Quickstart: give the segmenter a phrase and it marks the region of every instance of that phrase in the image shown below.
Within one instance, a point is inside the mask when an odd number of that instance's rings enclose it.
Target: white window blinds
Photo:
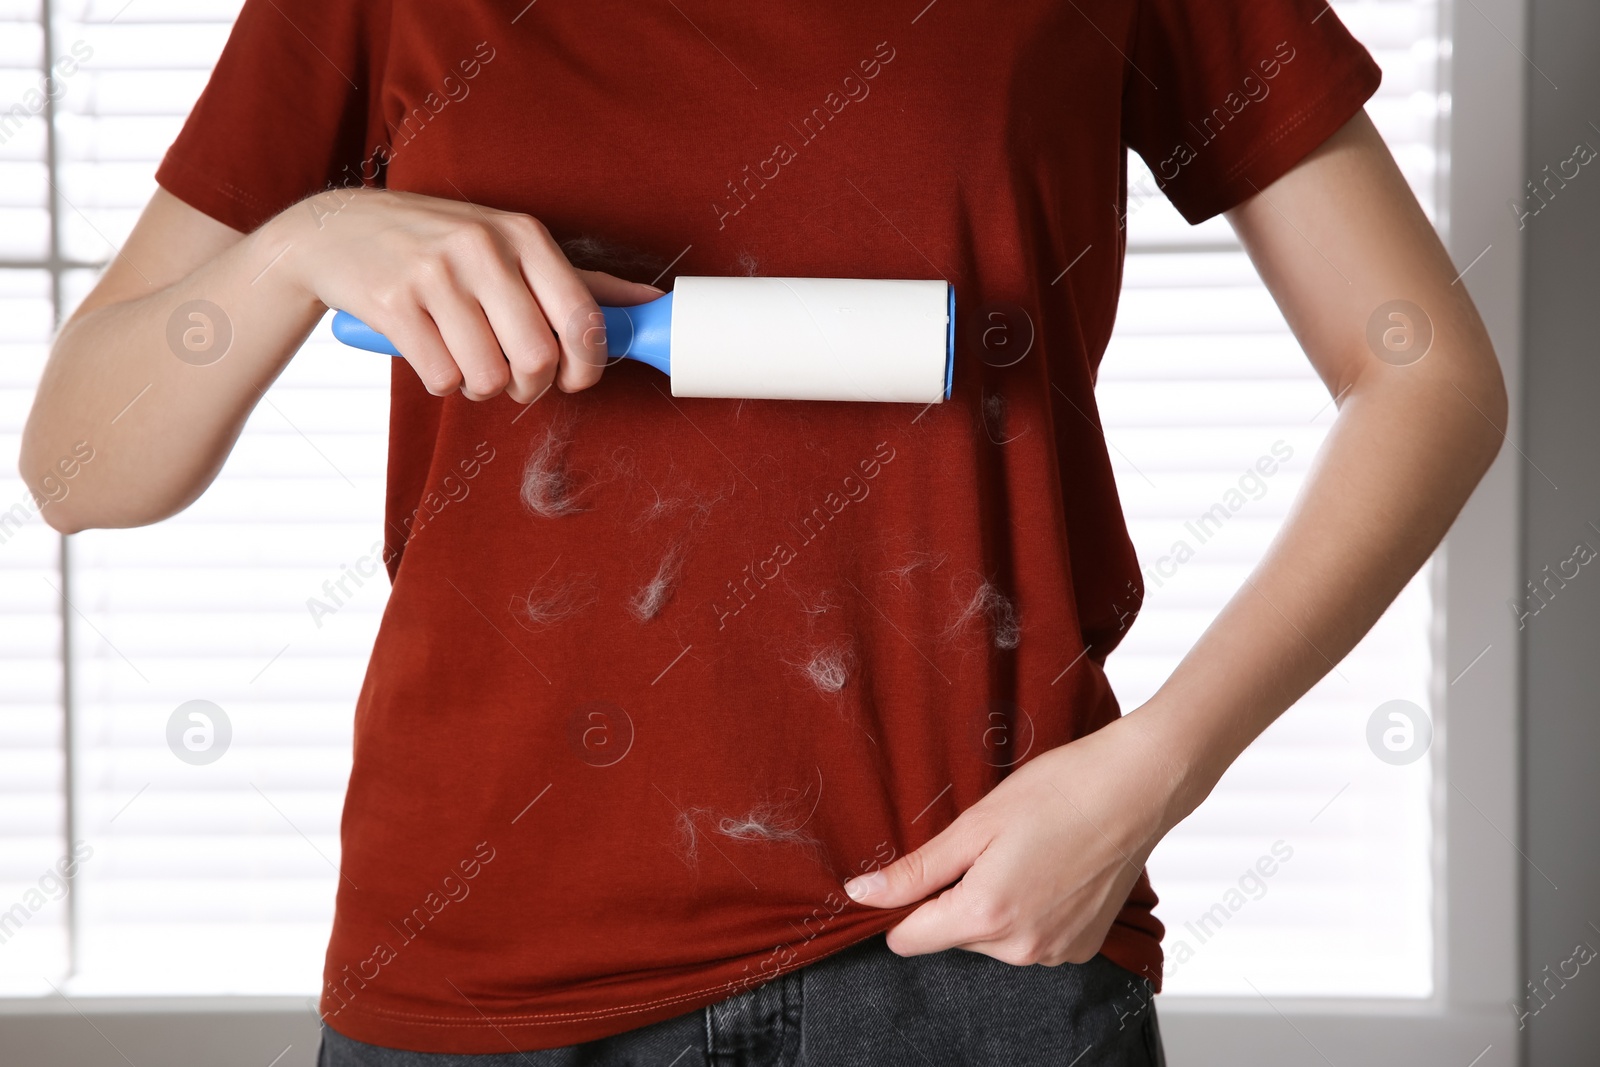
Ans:
[[[27,691],[8,685],[4,792],[1,908],[22,896],[67,850],[62,741],[61,596],[69,596],[73,835],[89,852],[77,865],[71,904],[50,901],[0,953],[0,989],[15,994],[51,993],[51,982],[71,994],[312,993],[317,989],[337,878],[339,811],[348,770],[352,709],[386,590],[386,579],[346,585],[335,613],[316,617],[306,604],[370,552],[381,530],[388,364],[333,344],[323,333],[308,345],[254,414],[219,479],[193,508],[155,527],[74,535],[63,587],[55,534],[36,518],[0,551],[5,574],[6,670],[26,672]],[[8,8],[3,58],[23,73],[1,100],[15,99],[77,41],[91,53],[55,100],[55,247],[52,251],[45,138],[0,146],[7,168],[0,201],[20,218],[4,239],[30,234],[29,243],[0,253],[41,269],[8,271],[0,329],[8,348],[5,418],[7,472],[51,328],[50,272],[53,251],[65,310],[80,298],[154,189],[153,169],[203,86],[239,6],[204,0],[55,4],[48,59],[37,6]],[[169,720],[190,701],[210,701],[213,738],[231,733],[226,752],[212,762],[184,762],[169,746]],[[18,479],[6,477],[7,498],[24,495]],[[176,735],[202,726],[184,714]]]
[[[35,3],[0,3],[0,461],[0,937],[0,980],[8,988],[34,990],[41,974],[58,975],[67,930],[63,883],[56,865],[62,854],[66,783],[62,744],[63,679],[58,536],[44,523],[16,471],[18,437],[43,360],[53,321],[45,109],[40,79],[44,37]]]
[[[1417,577],[1358,648],[1248,750],[1202,807],[1159,846],[1148,863],[1166,930],[1168,995],[1422,997],[1433,989],[1432,782],[1428,757],[1399,765],[1381,760],[1367,744],[1368,720],[1388,700],[1407,700],[1433,715],[1435,608],[1430,595],[1431,567]],[[1126,712],[1151,695],[1242,582],[1280,524],[1337,412],[1223,218],[1191,228],[1159,194],[1144,200],[1130,193],[1129,252],[1116,332],[1101,369],[1097,394],[1126,513],[1147,583],[1144,609],[1122,645],[1108,658],[1108,671]],[[1332,6],[1383,68],[1383,85],[1367,108],[1424,206],[1437,220],[1441,111],[1449,105],[1440,78],[1442,47],[1439,5],[1427,0],[1365,0]],[[1130,190],[1156,188],[1137,156],[1130,159]]]
[[[154,188],[152,170],[201,88],[239,6],[225,0],[55,1],[0,0],[0,670],[0,994],[314,993],[331,915],[353,704],[388,586],[382,578],[347,585],[334,614],[314,615],[306,605],[370,553],[380,533],[388,365],[316,336],[267,395],[214,486],[184,514],[152,528],[76,534],[63,561],[58,537],[39,519],[14,471],[18,436],[54,323],[83,294]],[[1151,860],[1170,949],[1187,940],[1193,957],[1171,968],[1171,993],[1425,995],[1431,987],[1429,761],[1392,767],[1367,750],[1365,722],[1377,704],[1400,697],[1430,708],[1432,607],[1425,577],[1415,582],[1369,640],[1249,752],[1209,802]],[[1100,376],[1099,399],[1149,591],[1143,615],[1109,665],[1126,709],[1148,695],[1238,584],[1280,520],[1334,412],[1224,222],[1189,228],[1158,195],[1134,205],[1120,325]],[[1383,64],[1386,82],[1371,110],[1430,211],[1438,163],[1439,37],[1435,3],[1368,0],[1334,7]],[[1181,565],[1160,564],[1192,522],[1221,502],[1227,515]],[[45,71],[70,55],[78,68],[48,86],[55,98],[31,107]],[[182,746],[185,730],[229,746],[211,763]],[[1239,508],[1227,494],[1263,456],[1274,471],[1244,485]],[[71,897],[58,891],[64,864],[76,868]],[[208,720],[173,714],[195,700]]]

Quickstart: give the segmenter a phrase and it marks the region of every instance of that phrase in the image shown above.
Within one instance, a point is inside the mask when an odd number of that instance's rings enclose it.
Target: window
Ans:
[[[18,436],[54,324],[86,291],[153,191],[153,170],[205,82],[238,9],[238,2],[55,3],[48,36],[37,3],[0,5],[0,116],[14,100],[30,113],[0,145],[0,342],[6,346],[0,533],[5,686],[0,909],[22,905],[0,920],[0,993],[49,994],[53,983],[73,995],[315,992],[338,878],[338,814],[348,770],[352,708],[387,590],[386,576],[369,573],[382,510],[388,361],[336,345],[323,331],[307,345],[253,416],[219,480],[191,509],[153,528],[85,532],[63,541],[38,516],[14,471]],[[71,894],[61,899],[55,874],[73,842],[82,842]],[[82,62],[40,94],[44,67],[71,55]],[[179,707],[197,699],[216,706],[197,721]]]
[[[1360,646],[1242,755],[1207,802],[1156,849],[1149,866],[1166,932],[1168,994],[1423,997],[1433,992],[1432,768],[1418,732],[1414,763],[1388,764],[1367,746],[1367,719],[1386,701],[1405,700],[1430,716],[1436,666],[1430,569],[1423,569]],[[1191,227],[1176,213],[1135,155],[1129,177],[1129,247],[1116,333],[1103,362],[1097,395],[1125,510],[1144,573],[1146,598],[1140,617],[1106,665],[1126,712],[1153,693],[1245,578],[1281,523],[1337,411],[1224,218]],[[1333,7],[1384,69],[1384,84],[1367,107],[1425,208],[1437,218],[1443,108],[1440,14],[1436,0],[1363,1]]]

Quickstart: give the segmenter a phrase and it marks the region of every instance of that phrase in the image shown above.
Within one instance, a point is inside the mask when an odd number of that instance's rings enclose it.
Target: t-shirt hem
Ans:
[[[572,1011],[487,1013],[480,1006],[457,1017],[387,1008],[371,1003],[346,1005],[336,1013],[322,1014],[324,1023],[347,1038],[383,1047],[430,1053],[471,1054],[549,1049],[595,1040],[650,1025],[720,1001],[830,956],[892,927],[918,905],[865,914],[849,931],[857,936],[828,944],[820,952],[786,961],[763,970],[759,981],[722,980],[693,990],[614,1007]],[[525,1037],[529,1044],[510,1040],[512,1034]]]
[[[691,991],[620,1006],[581,1011],[490,1014],[481,1010],[455,1017],[350,1003],[334,1015],[322,1015],[324,1023],[344,1037],[376,1046],[424,1053],[473,1054],[549,1049],[595,1040],[676,1017],[733,996],[743,988],[752,988],[819,961],[889,929],[922,903],[866,915],[849,940],[828,944],[823,951],[764,970],[760,981],[747,984],[723,981]],[[1158,993],[1163,955],[1157,937],[1118,922],[1110,929],[1100,954],[1132,973],[1148,977]]]
[[[1099,953],[1126,970],[1150,981],[1153,994],[1162,992],[1162,974],[1164,962],[1164,952],[1157,937],[1146,931],[1120,922],[1113,924]]]

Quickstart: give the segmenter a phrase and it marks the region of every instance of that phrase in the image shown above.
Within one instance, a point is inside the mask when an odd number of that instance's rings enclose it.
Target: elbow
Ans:
[[[59,533],[69,535],[92,529],[114,529],[146,525],[168,517],[169,512],[150,513],[118,506],[116,502],[97,499],[94,493],[83,488],[73,486],[53,476],[46,476],[41,479],[25,478],[35,511],[44,523]]]
[[[1503,376],[1496,363],[1493,378],[1493,397],[1490,408],[1487,413],[1496,431],[1494,442],[1494,450],[1497,454],[1504,442],[1508,440],[1509,422],[1509,398]]]
[[[35,413],[28,421],[21,439],[17,471],[28,492],[28,504],[49,527],[63,534],[76,533],[95,525],[93,516],[84,512],[84,494],[79,490],[84,469],[96,458],[96,451],[85,439],[60,448],[46,440]]]
[[[19,472],[28,494],[27,498],[13,506],[7,514],[15,514],[18,509],[29,506],[45,524],[62,534],[76,533],[92,525],[81,516],[75,513],[77,509],[67,505],[71,489],[53,473],[38,474],[36,466],[29,462],[29,456],[25,447],[19,465]]]
[[[39,505],[39,513],[45,523],[59,533],[66,535],[80,532],[91,527],[90,523],[64,506],[64,500],[51,501],[45,498]]]
[[[1454,383],[1455,388],[1477,412],[1467,421],[1473,428],[1468,446],[1482,473],[1490,467],[1507,442],[1510,417],[1509,395],[1500,363],[1490,344],[1485,339],[1478,359],[1471,362],[1472,372],[1460,376]]]
[[[1491,344],[1485,339],[1482,356],[1478,364],[1480,368],[1478,387],[1483,396],[1482,406],[1486,417],[1494,429],[1497,442],[1505,442],[1509,428],[1509,395],[1500,362]]]

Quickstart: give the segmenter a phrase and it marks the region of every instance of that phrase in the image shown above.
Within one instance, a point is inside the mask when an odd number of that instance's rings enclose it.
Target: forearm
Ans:
[[[1491,354],[1453,361],[1436,350],[1428,372],[1376,364],[1347,390],[1338,417],[1286,522],[1258,566],[1152,699],[1132,714],[1172,784],[1171,826],[1194,809],[1248,744],[1352,650],[1435,549],[1500,447],[1505,394]]]
[[[214,477],[262,392],[283,368],[323,313],[323,306],[286,278],[273,262],[289,238],[271,222],[182,277],[142,295],[88,310],[71,320],[56,339],[24,431],[19,467],[51,525],[63,531],[141,525],[169,516],[191,503]],[[183,304],[204,299],[222,310],[208,348],[204,333],[191,333],[186,348],[181,331],[207,329],[206,322],[179,314]],[[93,461],[74,466],[70,480],[63,480],[60,461],[75,454],[92,449]],[[224,329],[231,335],[223,355],[212,363]],[[175,346],[170,335],[174,321],[179,337]],[[147,263],[146,277],[160,269]]]
[[[50,524],[63,531],[153,523],[188,506],[214,478],[255,404],[329,306],[349,310],[389,336],[431,395],[483,401],[505,394],[518,404],[532,404],[551,386],[574,392],[597,384],[607,362],[603,335],[573,326],[601,321],[598,301],[624,306],[654,299],[663,291],[600,272],[575,270],[545,225],[529,216],[464,202],[380,189],[331,190],[287,209],[246,237],[158,189],[121,253],[56,340],[24,434],[21,469]],[[209,301],[213,322],[191,319],[187,302]],[[225,353],[202,332],[225,325],[230,337]],[[183,344],[185,330],[199,331],[200,352]],[[55,475],[72,468],[70,486]]]
[[[1438,545],[1502,445],[1508,400],[1491,342],[1457,272],[1369,119],[1361,112],[1294,168],[1229,211],[1228,217],[1306,355],[1339,403],[1339,414],[1285,523],[1248,579],[1157,692],[1129,714],[1025,762],[925,846],[845,888],[853,899],[892,908],[950,886],[892,930],[890,946],[903,954],[964,946],[1015,963],[1083,962],[1101,950],[1143,867],[1159,840],[1196,807],[1254,738],[1347,655]]]

